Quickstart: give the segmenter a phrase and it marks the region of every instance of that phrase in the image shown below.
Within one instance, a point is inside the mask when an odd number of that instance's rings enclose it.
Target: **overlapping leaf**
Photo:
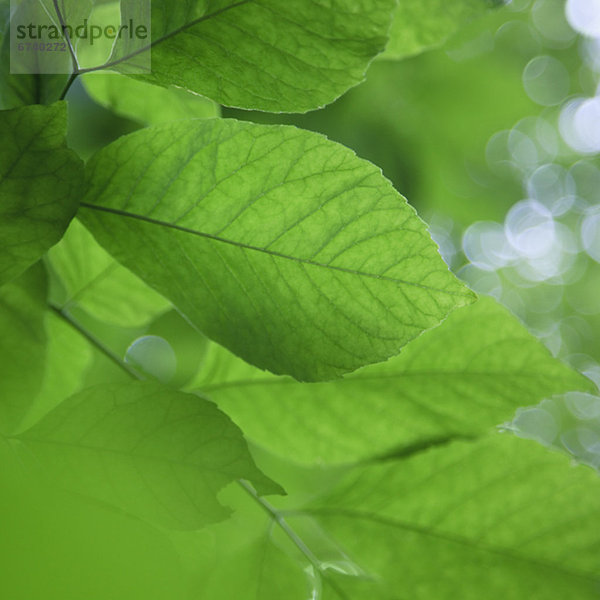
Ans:
[[[315,134],[283,126],[268,127],[229,120],[198,121],[152,128],[124,137],[101,151],[88,163],[88,192],[79,215],[82,221],[116,258],[170,300],[206,334],[256,366],[305,380],[331,379],[363,365],[388,358],[425,329],[437,325],[452,309],[470,303],[475,296],[448,271],[420,218],[373,165],[358,159],[352,152]]]
[[[383,598],[445,599],[522,598],[559,599],[569,594],[582,600],[596,598],[600,587],[600,562],[595,551],[599,543],[600,483],[595,473],[583,467],[573,469],[567,458],[513,437],[496,435],[475,443],[458,443],[419,455],[408,461],[392,462],[368,468],[350,477],[328,496],[315,502],[308,510],[356,563],[380,584]],[[349,577],[336,577],[336,586],[351,598],[362,598],[363,582]]]
[[[181,567],[168,539],[155,527],[98,502],[90,502],[85,498],[56,489],[35,478],[28,477],[14,443],[9,443],[0,436],[0,557],[0,597],[12,600],[72,600],[86,598],[121,600],[182,600],[186,598]]]
[[[168,0],[152,0],[152,73],[143,77],[147,80],[162,85],[174,84],[204,95],[221,104],[262,110],[301,112],[317,108],[334,100],[348,89],[362,80],[370,61],[385,48],[395,0],[338,0],[330,1],[296,0],[292,2],[280,0],[216,0],[175,3]],[[124,17],[138,8],[135,2],[123,2]],[[117,53],[112,60],[125,58]]]
[[[50,106],[31,106],[0,112],[0,137],[3,142],[0,148],[0,284],[15,278],[35,262],[53,245],[58,242],[76,211],[83,180],[83,163],[65,144],[67,117],[65,103],[57,103]]]
[[[230,519],[207,527],[198,532],[171,532],[170,537],[180,554],[189,574],[191,594],[194,598],[217,600],[225,599],[256,600],[310,598],[309,589],[302,559],[298,560],[297,548],[276,529],[272,520],[262,507],[251,499],[240,486],[234,485],[223,491],[224,502],[235,510]]]
[[[216,499],[217,492],[228,483],[238,478],[250,479],[264,492],[277,493],[281,489],[261,473],[254,464],[240,430],[210,402],[152,383],[135,382],[127,384],[106,384],[87,389],[71,397],[18,437],[45,472],[66,488],[120,507],[137,516],[177,529],[195,529],[205,524],[226,518],[228,512]]]
[[[301,463],[345,463],[393,452],[401,453],[430,443],[434,444],[453,436],[475,436],[511,418],[519,406],[535,404],[550,395],[576,389],[592,390],[593,384],[557,360],[505,309],[490,298],[481,298],[477,303],[454,312],[438,327],[426,333],[406,347],[400,355],[383,364],[371,366],[338,381],[314,384],[299,384],[291,379],[261,376],[257,370],[242,369],[225,356],[206,366],[212,371],[222,361],[226,372],[209,372],[200,389],[219,404],[254,442],[279,455]]]
[[[68,307],[76,306],[102,321],[124,327],[135,327],[145,325],[155,317],[169,309],[170,303],[146,285],[133,274],[117,262],[102,248],[97,244],[93,237],[81,224],[78,220],[73,220],[61,242],[48,251],[48,260],[61,285],[64,289],[64,296],[61,300],[61,305]]]
[[[397,59],[416,54],[443,42],[463,24],[469,20],[483,15],[493,7],[503,4],[505,0],[456,0],[449,2],[442,0],[401,0],[396,10],[390,34],[390,40],[382,57],[390,59]]]
[[[44,328],[47,341],[44,361],[45,365],[41,388],[36,396],[31,398],[31,406],[19,428],[23,430],[31,426],[47,413],[84,386],[85,378],[93,359],[93,348],[88,341],[67,322],[52,310],[46,310],[44,317]],[[28,363],[26,368],[21,369],[20,377],[24,380],[31,377],[32,364]]]
[[[59,99],[67,81],[71,62],[68,52],[45,52],[33,50],[34,39],[26,40],[31,46],[19,46],[17,42],[11,45],[10,26],[10,0],[3,0],[0,4],[0,109],[10,109],[33,104],[49,104]],[[29,1],[18,4],[12,15],[13,20],[21,24],[49,25],[58,23],[55,13],[52,0]],[[70,0],[69,6],[73,14],[83,17],[86,13],[88,0]]]
[[[211,551],[197,552],[198,598],[252,600],[276,598],[277,583],[288,578],[293,585],[285,600],[303,600],[310,596],[330,600],[431,600],[525,599],[560,600],[566,596],[595,600],[600,589],[600,561],[595,550],[600,542],[600,482],[592,470],[571,467],[567,458],[511,436],[495,434],[475,442],[460,442],[418,454],[406,460],[393,460],[352,471],[330,491],[305,504],[291,496],[281,501],[286,508],[271,509],[271,527],[263,525],[262,533],[253,529],[252,522],[259,523],[261,517],[242,507],[239,497],[237,519],[198,534],[198,547],[211,548],[210,539],[227,539],[227,546],[219,546],[219,561]],[[253,577],[233,577],[228,566],[241,557],[243,568],[251,564],[249,556],[241,555],[240,548],[261,563]],[[305,590],[299,589],[304,574]]]
[[[45,371],[46,341],[46,334],[44,330],[44,316],[46,305],[46,276],[42,266],[38,263],[16,280],[0,287],[0,433],[11,432],[17,427],[30,408],[36,395],[42,386]]]
[[[207,118],[219,116],[219,107],[213,102],[205,98],[174,87],[165,88],[112,73],[94,73],[84,77],[84,84],[87,91],[95,101],[121,115],[140,122],[146,125],[154,125],[176,120],[195,118]]]

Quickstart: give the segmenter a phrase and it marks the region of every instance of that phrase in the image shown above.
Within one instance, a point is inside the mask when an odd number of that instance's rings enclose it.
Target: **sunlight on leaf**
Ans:
[[[120,261],[175,304],[201,331],[257,366],[305,380],[332,379],[363,365],[386,359],[427,328],[435,326],[453,309],[472,302],[475,296],[454,277],[443,262],[421,219],[373,165],[357,158],[352,152],[318,135],[288,127],[256,125],[229,120],[182,122],[144,130],[123,138],[99,152],[88,164],[88,188],[79,217],[100,243]]]
[[[453,312],[439,327],[427,332],[407,346],[400,355],[383,364],[367,367],[341,380],[328,383],[303,385],[286,378],[266,377],[257,370],[242,369],[223,351],[213,353],[215,366],[206,365],[216,374],[199,386],[202,392],[214,400],[244,431],[253,442],[279,455],[306,464],[327,464],[346,463],[391,453],[403,454],[430,444],[435,445],[454,437],[479,435],[511,418],[519,406],[535,403],[550,395],[577,389],[592,390],[593,383],[554,358],[507,310],[490,298],[482,297],[477,303]],[[219,363],[223,363],[223,372],[216,368]]]
[[[323,600],[415,598],[421,600],[528,598],[561,599],[568,596],[591,600],[597,597],[599,560],[596,551],[600,517],[600,480],[588,469],[571,467],[564,457],[509,435],[494,434],[473,442],[461,442],[415,455],[406,460],[394,460],[355,469],[331,489],[304,503],[293,495],[277,501],[269,522],[249,495],[228,493],[227,501],[236,511],[231,519],[196,533],[173,536],[198,583],[195,589],[202,600],[257,600],[267,597],[287,579],[294,585],[285,596],[286,600],[305,600],[311,597]],[[292,531],[297,543],[281,529],[282,520]],[[314,556],[312,565],[305,557],[306,549]]]
[[[409,598],[472,599],[505,597],[562,599],[565,595],[590,600],[597,597],[599,560],[596,552],[600,515],[600,481],[590,469],[569,467],[568,460],[534,444],[506,435],[497,434],[474,443],[460,443],[423,453],[407,461],[392,461],[357,471],[323,498],[305,508],[377,582],[383,597],[393,597],[394,590],[403,590]],[[338,576],[336,583],[350,598],[360,597],[361,584],[355,580]]]
[[[62,288],[61,292],[55,291],[56,301],[62,306],[70,307],[77,306],[92,316],[107,323],[128,327],[143,326],[170,308],[170,303],[123,266],[116,261],[97,243],[92,235],[75,218],[60,242],[49,251],[47,258],[53,274],[58,280],[56,284]]]
[[[371,60],[384,49],[395,0],[336,0],[332,2],[301,0],[286,3],[279,0],[197,0],[184,3],[174,3],[169,0],[153,0],[152,5],[152,73],[140,77],[160,85],[174,84],[206,96],[223,105],[272,111],[300,112],[317,108],[333,101],[349,88],[361,82]],[[128,3],[123,7],[127,16]]]
[[[219,117],[220,111],[219,106],[206,98],[175,87],[165,88],[112,73],[91,73],[83,78],[85,89],[96,102],[120,115],[142,123],[146,125],[155,125],[182,119]]]
[[[20,431],[28,428],[70,396],[82,388],[86,374],[92,362],[93,355],[92,348],[86,340],[54,312],[46,310],[44,318],[44,322],[47,340],[44,375],[41,388],[19,428]],[[30,366],[27,373],[31,372]]]

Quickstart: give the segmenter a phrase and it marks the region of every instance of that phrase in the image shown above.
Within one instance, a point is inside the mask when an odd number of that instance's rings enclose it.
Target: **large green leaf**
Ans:
[[[61,102],[48,107],[40,106],[31,106],[0,112],[0,136],[2,143],[0,150],[0,284],[15,278],[35,262],[53,245],[61,238],[76,210],[83,179],[83,162],[67,147],[65,138],[67,122],[66,104]]]
[[[450,437],[477,435],[512,418],[518,407],[534,404],[551,395],[577,389],[593,390],[592,383],[551,356],[547,349],[526,330],[513,315],[490,298],[482,298],[475,304],[455,311],[438,327],[426,333],[406,347],[400,355],[383,364],[367,367],[343,379],[329,383],[299,384],[291,379],[261,376],[257,368],[250,373],[222,354],[207,365],[207,378],[199,388],[230,415],[252,441],[283,457],[290,457],[300,463],[330,464],[351,462],[392,452],[403,453],[423,445],[440,442]],[[220,362],[225,365],[225,373],[215,369]]]
[[[137,516],[177,529],[192,529],[225,518],[229,512],[217,501],[216,494],[226,484],[238,478],[251,479],[263,492],[277,492],[281,489],[268,479],[255,467],[240,430],[211,403],[198,397],[178,392],[154,383],[133,382],[126,384],[105,384],[82,391],[68,399],[47,415],[37,424],[17,437],[33,455],[44,471],[66,488],[120,507]]]
[[[265,600],[277,597],[278,586],[287,578],[291,584],[285,600],[304,600],[311,597],[326,600],[456,600],[525,600],[597,599],[600,588],[600,561],[597,550],[600,539],[600,480],[590,469],[571,467],[567,458],[509,435],[495,434],[475,442],[459,442],[402,459],[355,469],[329,491],[305,503],[293,494],[278,502],[278,508],[259,500],[272,522],[265,525],[260,515],[243,506],[242,491],[232,504],[238,508],[235,518],[196,534],[196,544],[177,542],[195,568],[198,581],[197,598],[204,600]],[[242,561],[239,578],[231,573],[236,560]],[[253,576],[248,573],[252,563],[256,567]],[[244,502],[256,502],[250,493]]]
[[[465,22],[469,20],[483,15],[493,7],[504,3],[504,0],[454,0],[450,2],[446,0],[400,0],[395,13],[390,34],[390,40],[382,57],[390,59],[397,59],[418,53],[443,42]]]
[[[213,102],[203,97],[175,87],[164,88],[141,81],[137,81],[119,74],[99,72],[86,75],[83,80],[86,90],[95,101],[118,114],[147,125],[153,125],[181,119],[218,117],[220,112],[219,106]]]
[[[385,48],[395,0],[293,0],[194,0],[183,3],[174,3],[169,0],[152,0],[152,73],[143,76],[146,80],[162,85],[174,84],[209,97],[221,104],[272,111],[304,111],[317,108],[334,100],[349,88],[362,81],[370,61]],[[135,2],[125,2],[123,6],[125,18],[138,8]],[[121,53],[116,53],[112,60],[122,60]]]
[[[17,427],[31,406],[36,395],[42,386],[45,369],[46,335],[44,329],[44,316],[46,305],[46,277],[42,266],[37,264],[14,281],[0,287],[0,433],[10,432]]]
[[[60,242],[49,251],[48,260],[64,291],[59,303],[69,309],[75,305],[99,320],[124,327],[136,327],[145,325],[158,315],[168,310],[171,304],[128,270],[117,262],[96,242],[91,234],[75,218]]]
[[[351,151],[315,134],[283,126],[261,126],[226,119],[175,123],[142,131],[120,139],[98,153],[88,164],[88,192],[79,215],[82,221],[116,258],[170,300],[206,334],[255,365],[304,380],[330,379],[363,365],[388,358],[425,329],[437,325],[452,309],[473,302],[474,295],[448,271],[420,218],[374,166],[357,158]]]
[[[597,598],[600,590],[600,560],[596,551],[600,542],[600,481],[595,473],[585,468],[572,469],[566,457],[551,453],[536,445],[508,436],[496,435],[475,443],[458,443],[419,455],[408,461],[393,462],[368,468],[351,476],[326,497],[315,501],[307,510],[366,574],[378,580],[383,598],[454,599],[537,598],[547,600],[569,596],[584,600]],[[362,598],[361,591],[365,583],[356,578],[336,576],[336,586],[351,598]]]

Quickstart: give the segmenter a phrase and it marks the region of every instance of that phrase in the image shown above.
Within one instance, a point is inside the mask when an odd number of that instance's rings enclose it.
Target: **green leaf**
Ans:
[[[96,242],[91,234],[75,218],[60,242],[48,252],[48,261],[64,289],[64,294],[60,303],[68,308],[76,306],[82,309],[92,316],[107,323],[128,327],[142,326],[170,308],[170,303],[145,284],[131,272],[117,262]]]
[[[46,311],[44,318],[44,327],[47,339],[44,374],[40,391],[37,395],[19,428],[20,431],[28,428],[42,418],[47,413],[84,386],[85,376],[92,363],[93,353],[93,348],[85,338],[53,311]],[[31,371],[31,364],[26,371],[21,371],[21,377],[26,379]]]
[[[304,600],[311,597],[326,600],[431,600],[528,599],[561,600],[566,596],[586,600],[596,599],[600,583],[600,562],[597,551],[600,527],[600,480],[590,469],[572,467],[565,457],[509,435],[494,434],[474,442],[457,442],[403,459],[357,468],[308,501],[301,499],[309,490],[277,500],[277,507],[251,495],[227,498],[236,511],[232,519],[197,533],[173,537],[195,572],[198,584],[195,597],[201,600],[255,600],[279,597],[276,590],[286,578],[292,584],[285,600]],[[239,578],[231,572],[239,559]],[[271,518],[266,524],[258,508]]]
[[[198,397],[175,391],[155,383],[134,382],[127,384],[105,384],[82,391],[64,402],[18,438],[33,455],[42,470],[68,489],[119,507],[139,517],[176,529],[194,529],[226,517],[229,512],[217,501],[216,494],[226,484],[238,478],[249,478],[264,491],[276,494],[281,489],[261,473],[255,466],[239,429],[211,403]]]
[[[217,374],[200,385],[202,392],[210,397],[241,427],[249,439],[272,452],[300,463],[326,464],[347,463],[392,453],[407,453],[426,445],[439,443],[453,437],[472,437],[511,419],[518,407],[537,403],[546,397],[576,389],[593,390],[593,383],[551,356],[547,349],[524,328],[516,318],[492,299],[483,297],[477,303],[453,312],[439,327],[427,332],[406,347],[400,355],[383,364],[367,367],[341,380],[316,384],[300,384],[288,378],[264,377],[256,368],[250,374],[226,357],[212,360],[215,366],[220,362],[233,371],[233,377],[208,365]]]
[[[11,49],[10,22],[10,0],[4,0],[0,5],[0,109],[10,109],[33,104],[48,104],[59,100],[68,78],[71,61],[69,54],[61,52],[44,53],[28,51],[19,53],[15,43]],[[54,10],[51,0],[41,0],[37,2],[28,1],[20,3],[13,13],[13,19],[22,24],[33,23],[43,25],[51,24]],[[78,15],[86,3],[80,0],[76,2],[71,1],[74,7],[78,7]],[[13,61],[24,73],[15,74],[11,73]]]
[[[66,104],[61,102],[48,107],[32,106],[0,112],[0,138],[4,141],[0,150],[0,284],[15,278],[35,262],[53,245],[61,238],[76,210],[83,180],[83,162],[67,147],[65,138],[67,122]]]
[[[396,10],[390,33],[390,40],[382,57],[388,59],[398,59],[418,53],[442,43],[464,23],[474,18],[482,16],[493,7],[504,3],[504,0],[454,0],[450,2],[443,0],[401,0]]]
[[[92,41],[91,38],[77,36],[74,44],[79,65],[82,70],[96,67],[105,63],[113,53],[126,48],[131,42],[137,44],[144,43],[135,36],[130,40],[129,35],[119,36],[113,39],[101,34],[100,37]],[[92,0],[87,16],[89,28],[98,27],[105,32],[107,27],[116,28],[124,23],[121,14],[121,0]],[[67,12],[72,12],[77,9],[77,3],[81,0],[66,0],[68,5]],[[147,1],[134,0],[136,6],[143,7]],[[131,15],[136,24],[142,24],[137,15]],[[72,22],[83,22],[80,16],[78,21],[71,17]]]
[[[297,549],[273,527],[273,522],[260,505],[249,498],[248,494],[239,486],[230,486],[220,495],[234,511],[230,519],[207,527],[197,532],[170,532],[170,537],[181,556],[189,574],[191,597],[197,600],[241,600],[298,599],[306,600],[310,597],[304,565],[297,557]]]
[[[15,430],[31,406],[34,398],[42,386],[45,368],[45,355],[46,335],[44,329],[44,314],[46,306],[46,276],[42,264],[37,264],[14,281],[0,287],[0,433],[7,433]]]
[[[154,125],[182,119],[218,117],[220,112],[218,105],[203,97],[175,87],[164,88],[112,73],[91,73],[83,78],[86,90],[94,101],[122,116],[138,121],[146,125]]]
[[[473,302],[474,295],[449,272],[417,214],[370,163],[360,160],[349,150],[317,134],[282,126],[263,126],[229,120],[180,122],[136,132],[106,147],[88,163],[88,191],[79,216],[101,244],[121,262],[175,304],[205,334],[257,366],[304,380],[332,379],[367,363],[385,360],[425,329],[435,326],[454,308]]]
[[[24,74],[10,74],[10,65],[8,54],[8,38],[5,38],[0,49],[0,110],[13,109],[34,104],[50,104],[59,100],[67,81],[67,75],[34,74],[30,75]]]
[[[83,599],[140,600],[181,600],[187,599],[181,564],[168,538],[154,526],[97,502],[55,489],[30,475],[12,446],[0,437],[0,557],[0,598],[14,600],[79,600]]]
[[[416,599],[463,599],[530,598],[561,599],[567,596],[583,600],[597,598],[600,582],[600,560],[597,553],[600,527],[600,481],[595,473],[585,468],[572,468],[565,457],[511,436],[494,435],[474,443],[457,443],[421,454],[407,461],[395,461],[367,468],[349,476],[329,494],[306,507],[304,512],[317,518],[318,523],[381,589],[381,598],[407,597]],[[334,578],[341,597],[362,598],[361,591],[368,581],[341,575]]]
[[[317,108],[333,101],[351,87],[362,81],[370,61],[385,48],[395,0],[338,0],[330,1],[296,0],[292,2],[277,0],[215,0],[174,3],[169,0],[152,0],[152,74],[140,76],[159,85],[174,84],[209,97],[220,104],[271,111],[301,112]],[[125,18],[129,7],[124,3]],[[129,10],[136,10],[135,2]]]

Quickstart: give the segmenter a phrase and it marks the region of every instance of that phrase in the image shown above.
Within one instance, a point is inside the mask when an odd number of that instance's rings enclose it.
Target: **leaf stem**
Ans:
[[[80,72],[80,68],[77,56],[69,34],[66,22],[58,3],[58,0],[53,0],[53,2],[56,14],[71,57],[73,69],[59,99],[60,100],[64,100],[69,90],[76,79]]]
[[[73,73],[71,77],[75,76],[80,70],[79,64],[76,53],[69,35],[67,25],[63,15],[60,9],[58,4],[58,0],[53,0],[54,7],[60,24],[62,33],[65,38],[71,57],[73,65]]]
[[[132,378],[136,380],[142,380],[145,378],[134,369],[128,365],[115,353],[70,315],[69,312],[52,304],[49,304],[50,309],[58,316],[67,323],[110,360]]]
[[[70,76],[63,90],[59,99],[60,100],[64,100],[73,83],[74,83],[78,76],[78,72],[73,72]]]
[[[322,572],[321,562],[290,526],[280,512],[276,509],[268,502],[264,498],[260,497],[251,485],[245,480],[240,479],[236,481],[261,507],[282,530],[287,536],[298,548],[318,572]]]
[[[78,74],[90,73],[112,67],[127,61],[149,50],[188,29],[238,7],[254,0],[239,0],[239,1],[217,10],[213,12],[198,18],[172,31],[153,41],[149,44],[131,53],[120,58],[105,63],[96,67],[78,69]]]
[[[145,52],[192,27],[237,7],[251,2],[253,0],[241,0],[207,15],[198,18],[153,41],[147,45],[118,59],[108,61],[95,67],[81,68],[79,64],[75,50],[69,35],[64,17],[58,5],[58,0],[53,0],[54,7],[70,53],[73,65],[73,70],[63,90],[59,99],[64,100],[72,85],[79,75],[95,72],[107,69],[123,63]]]

